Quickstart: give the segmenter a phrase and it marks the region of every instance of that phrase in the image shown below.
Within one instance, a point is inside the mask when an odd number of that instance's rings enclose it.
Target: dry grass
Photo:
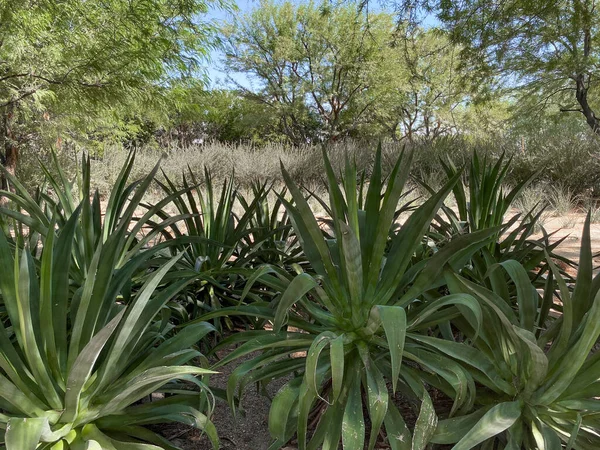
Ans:
[[[140,177],[151,169],[162,158],[161,168],[168,177],[176,182],[181,179],[181,174],[190,170],[195,174],[202,174],[206,166],[216,180],[220,180],[233,176],[236,180],[238,186],[247,186],[256,181],[282,181],[280,163],[284,165],[294,180],[304,184],[320,183],[324,175],[322,157],[318,149],[309,147],[291,148],[275,145],[258,148],[246,145],[229,145],[216,143],[200,146],[166,150],[144,149],[137,152],[133,178]],[[103,157],[93,162],[93,179],[97,188],[103,193],[112,185],[126,156],[121,148],[107,148]],[[373,149],[348,143],[333,146],[327,149],[336,173],[342,170],[344,157],[346,153],[357,160],[360,167],[370,168]]]
[[[553,211],[556,216],[567,216],[575,210],[580,199],[567,187],[563,185],[553,186],[548,190],[548,199]]]
[[[590,159],[591,148],[596,142],[572,149],[565,153],[556,141],[544,154],[542,143],[523,152],[512,149],[510,142],[470,142],[456,138],[441,139],[434,142],[413,144],[414,156],[412,176],[414,180],[422,180],[436,190],[446,179],[439,161],[451,157],[458,166],[465,165],[474,149],[493,160],[504,150],[513,156],[512,170],[506,181],[513,185],[525,178],[542,166],[547,167],[532,186],[523,193],[514,205],[520,212],[529,212],[536,204],[547,205],[558,215],[568,215],[582,199],[595,196],[593,172],[600,179],[600,160]],[[280,161],[296,182],[318,192],[323,188],[324,169],[320,146],[291,147],[280,144],[261,146],[210,143],[202,146],[181,147],[171,146],[165,149],[150,147],[138,150],[132,178],[141,178],[162,158],[161,169],[176,183],[180,182],[182,173],[188,169],[201,179],[205,166],[209,169],[217,182],[233,175],[239,189],[248,188],[254,181],[271,181],[278,185],[282,183]],[[107,145],[92,162],[93,185],[103,195],[107,195],[128,153],[121,146]],[[371,168],[377,144],[344,141],[327,146],[327,152],[337,174],[343,169],[345,155],[349,155],[368,173]],[[37,161],[38,157],[51,167],[51,151],[30,151],[23,150],[19,178],[33,191],[43,180]],[[67,174],[75,174],[77,161],[86,149],[68,148],[59,153],[60,164]],[[388,173],[405,144],[383,143],[382,152],[384,172]],[[414,183],[417,189],[413,195],[427,198],[429,192]],[[453,206],[451,195],[446,205]]]

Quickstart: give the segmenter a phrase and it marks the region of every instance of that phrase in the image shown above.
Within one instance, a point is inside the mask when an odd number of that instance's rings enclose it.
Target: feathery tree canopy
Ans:
[[[225,63],[229,71],[244,73],[254,82],[252,87],[238,86],[245,96],[265,105],[279,117],[284,134],[293,142],[299,143],[320,140],[333,140],[349,136],[385,135],[395,139],[434,138],[457,130],[456,121],[477,92],[465,85],[466,72],[459,67],[458,50],[438,31],[410,27],[396,23],[394,15],[386,11],[375,13],[357,9],[355,3],[335,4],[308,2],[298,4],[263,0],[258,8],[238,18],[225,29],[227,46]]]
[[[596,0],[511,0],[499,2],[491,2],[484,0],[399,0],[394,3],[397,10],[414,22],[429,18],[436,17],[442,27],[447,31],[452,42],[460,46],[462,65],[470,70],[469,77],[474,84],[495,80],[495,89],[506,89],[524,108],[524,112],[530,115],[553,109],[569,113],[579,113],[593,132],[600,135],[600,69],[600,16]],[[368,1],[361,3],[363,8]]]
[[[167,96],[162,95],[174,80],[197,80],[202,60],[206,55],[213,38],[214,26],[203,18],[212,0],[108,0],[101,1],[73,0],[5,0],[0,3],[0,116],[2,123],[0,136],[4,149],[3,161],[8,170],[14,171],[18,158],[19,146],[35,129],[51,119],[60,118],[88,124],[95,118],[99,120],[116,113],[126,104],[130,111],[142,106],[146,109],[157,109]],[[169,99],[177,98],[170,92]],[[218,0],[218,6],[227,6]]]

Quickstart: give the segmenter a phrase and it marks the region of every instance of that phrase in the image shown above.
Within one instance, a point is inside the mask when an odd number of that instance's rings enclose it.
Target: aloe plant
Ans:
[[[303,194],[283,168],[283,176],[295,204],[282,199],[313,273],[301,272],[294,278],[276,267],[262,266],[252,278],[280,294],[271,302],[255,302],[206,315],[203,320],[227,314],[249,315],[271,321],[274,329],[242,332],[224,340],[217,349],[235,343],[243,344],[220,361],[218,366],[258,350],[260,355],[242,364],[233,372],[228,385],[228,396],[232,407],[236,407],[235,394],[254,382],[266,383],[276,378],[296,374],[276,395],[270,408],[269,427],[274,440],[272,449],[280,448],[296,433],[300,449],[337,449],[340,440],[345,450],[362,449],[367,438],[369,448],[374,449],[381,427],[385,428],[390,445],[397,448],[407,442],[423,450],[435,429],[436,417],[424,380],[437,386],[455,400],[453,413],[469,410],[472,401],[473,382],[451,359],[418,343],[411,337],[463,313],[478,324],[480,309],[475,300],[464,294],[432,299],[431,303],[418,300],[423,292],[437,288],[445,265],[460,268],[475,250],[488,243],[495,230],[488,230],[461,237],[423,264],[411,265],[413,253],[421,244],[432,218],[458,177],[447,183],[441,191],[414,211],[411,217],[395,232],[398,203],[410,168],[411,154],[403,154],[387,181],[381,176],[381,154],[378,150],[364,203],[359,201],[356,166],[347,160],[341,189],[325,153],[324,157],[328,178],[332,231],[323,233]],[[420,403],[420,416],[412,436],[388,392],[388,382],[396,390]],[[314,419],[317,424],[311,439],[307,437],[308,422]],[[363,408],[368,411],[371,425],[368,440]]]
[[[591,352],[600,335],[600,276],[592,277],[589,215],[583,233],[579,269],[574,289],[572,293],[551,258],[546,258],[551,269],[543,295],[539,294],[529,281],[525,269],[515,261],[506,261],[491,269],[495,271],[506,270],[517,286],[516,297],[517,311],[510,307],[513,302],[504,297],[504,291],[489,290],[454,273],[447,273],[449,289],[454,293],[468,294],[480,300],[486,327],[477,333],[468,323],[459,319],[455,322],[473,345],[468,349],[457,343],[421,335],[417,340],[435,349],[440,349],[466,368],[479,384],[474,411],[467,415],[440,421],[432,441],[441,444],[455,444],[453,449],[490,448],[500,445],[507,449],[536,448],[554,449],[571,448],[590,450],[600,448],[600,407],[598,374],[600,370],[600,354]],[[555,302],[554,280],[558,283],[561,306]],[[551,310],[560,313],[552,319]]]

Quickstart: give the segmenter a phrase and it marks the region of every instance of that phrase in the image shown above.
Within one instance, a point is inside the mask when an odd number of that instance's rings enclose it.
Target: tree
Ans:
[[[286,137],[278,133],[277,118],[272,116],[272,111],[264,104],[248,98],[235,91],[220,89],[205,90],[202,86],[187,88],[183,94],[185,101],[170,115],[168,128],[168,138],[171,142],[175,138],[183,145],[188,145],[199,139],[207,141],[229,142],[236,143],[243,142],[262,143],[282,140]]]
[[[329,140],[348,135],[360,125],[378,99],[374,92],[381,92],[378,75],[388,62],[386,56],[394,24],[391,15],[358,13],[354,5],[344,5],[332,8],[310,2],[295,6],[292,2],[279,3],[269,0],[264,0],[257,9],[233,23],[226,30],[227,41],[226,64],[227,70],[248,73],[257,86],[253,90],[242,88],[247,96],[258,100],[277,112],[283,132],[295,143],[324,139]]]
[[[519,90],[523,99],[530,103],[534,98],[536,106],[558,105],[562,112],[579,112],[593,132],[600,135],[600,119],[596,113],[600,107],[598,96],[600,76],[598,69],[600,53],[600,17],[595,0],[512,0],[500,2],[490,2],[483,0],[465,0],[459,2],[442,0],[432,5],[437,9],[439,18],[450,31],[453,41],[463,46],[462,57],[464,63],[479,80],[499,76],[504,87]]]
[[[3,162],[8,171],[14,173],[19,155],[19,148],[35,130],[35,124],[56,117],[81,121],[81,115],[85,115],[84,123],[106,118],[128,105],[143,105],[147,108],[157,107],[172,80],[187,77],[199,71],[202,58],[206,55],[213,26],[201,18],[211,0],[106,0],[101,2],[82,0],[2,0],[0,5],[0,118],[2,125],[0,140],[4,148]]]
[[[461,117],[476,93],[469,89],[463,82],[466,73],[459,67],[459,48],[451,44],[445,35],[438,30],[418,27],[411,28],[404,24],[397,30],[388,65],[388,80],[373,112],[373,121],[380,124],[388,136],[395,140],[433,139],[459,130]]]

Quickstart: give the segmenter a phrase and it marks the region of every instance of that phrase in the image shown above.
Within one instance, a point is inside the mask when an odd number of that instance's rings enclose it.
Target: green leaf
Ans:
[[[157,367],[146,370],[132,379],[122,378],[95,399],[101,406],[99,414],[104,415],[112,414],[117,412],[155,391],[167,383],[176,379],[183,378],[187,375],[204,375],[216,372],[200,368],[188,366],[173,366],[169,367]]]
[[[338,337],[332,332],[326,331],[317,336],[316,336],[307,353],[306,359],[305,380],[310,394],[314,395],[318,395],[319,391],[319,388],[317,380],[317,372],[320,355],[327,345],[329,345],[334,338]]]
[[[333,401],[334,403],[338,401],[343,388],[344,378],[345,359],[344,350],[344,336],[346,335],[342,334],[330,341],[330,353],[331,375],[332,383]]]
[[[575,445],[577,437],[579,433],[580,428],[582,424],[582,417],[580,413],[577,414],[577,419],[570,433],[570,436],[566,446],[565,450],[572,450],[572,449]]]
[[[521,416],[521,412],[522,408],[521,403],[516,401],[499,404],[491,408],[475,425],[453,448],[453,450],[468,450],[474,448],[479,444],[503,432],[513,425]]]
[[[600,293],[597,294],[592,307],[587,313],[581,326],[582,329],[581,334],[577,340],[570,348],[568,353],[569,357],[562,359],[553,375],[549,378],[536,394],[536,400],[543,404],[548,404],[556,400],[568,387],[576,378],[576,376],[588,357],[591,350],[597,341],[600,335]]]
[[[298,450],[306,450],[306,447],[308,420],[311,408],[317,396],[308,386],[305,380],[300,389],[298,407],[298,423],[297,430]]]
[[[531,427],[532,434],[537,445],[540,450],[562,450],[562,445],[561,440],[557,432],[542,422],[538,418],[532,422]]]
[[[58,238],[56,239],[52,264],[55,269],[52,274],[52,299],[47,310],[41,310],[42,316],[48,319],[52,318],[52,332],[54,339],[49,336],[46,345],[50,367],[57,378],[64,382],[63,377],[66,372],[68,346],[67,341],[67,314],[55,312],[67,311],[69,298],[69,274],[72,262],[71,255],[79,216],[82,208],[78,207],[61,230]]]
[[[534,287],[531,283],[527,271],[517,261],[511,260],[500,262],[499,265],[505,269],[515,284],[517,291],[517,306],[518,304],[521,327],[533,333],[538,305],[538,295]],[[494,270],[492,266],[489,270]]]
[[[483,315],[481,307],[477,301],[473,296],[466,294],[451,294],[427,303],[425,307],[418,312],[408,326],[410,330],[418,329],[419,324],[423,322],[440,309],[446,306],[453,305],[466,307],[468,311],[472,313],[472,318],[465,314],[468,319],[473,319],[469,321],[475,332],[472,340],[477,340],[483,320]]]
[[[59,409],[63,406],[57,387],[52,379],[46,357],[42,353],[39,346],[41,344],[39,308],[39,286],[32,258],[28,252],[24,252],[21,259],[21,264],[15,277],[17,284],[17,306],[19,314],[19,324],[21,331],[21,344],[30,367],[37,382],[43,390],[44,395],[52,409]],[[15,256],[15,266],[17,263],[17,256]]]
[[[337,402],[327,408],[320,420],[308,446],[306,450],[338,450],[342,431],[342,426],[345,403]],[[322,442],[322,448],[320,446]]]
[[[514,329],[523,344],[522,348],[524,354],[528,354],[529,358],[522,357],[528,372],[526,375],[524,391],[525,395],[529,395],[535,391],[542,383],[546,377],[548,370],[548,360],[543,350],[538,346],[533,333],[514,326]]]
[[[360,351],[365,369],[366,375],[366,382],[369,417],[371,422],[371,430],[368,449],[372,450],[375,446],[380,430],[386,416],[388,407],[389,399],[388,389],[385,380],[383,376],[375,364],[371,359],[368,350],[365,345]]]
[[[329,250],[325,241],[321,230],[315,217],[306,200],[282,164],[281,169],[284,180],[295,202],[295,206],[284,199],[281,200],[287,210],[303,249],[307,257],[316,273],[323,276],[328,276],[335,284],[337,281],[337,272],[333,264]]]
[[[390,300],[403,276],[415,250],[422,240],[435,214],[442,204],[444,199],[458,180],[460,173],[445,184],[439,192],[414,211],[394,237],[383,269],[379,267],[370,276],[380,281],[373,295],[372,304],[386,304]],[[373,260],[371,270],[375,269]],[[367,291],[367,296],[372,292]]]
[[[165,365],[165,359],[181,351],[181,349],[187,349],[198,343],[209,333],[216,331],[213,325],[206,322],[201,322],[197,323],[189,323],[182,326],[174,336],[164,341],[149,354],[134,370],[141,371],[154,366]]]
[[[591,295],[591,291],[593,264],[590,229],[591,217],[591,211],[589,211],[586,217],[582,234],[581,241],[578,270],[576,282],[572,297],[574,319],[575,323],[579,322],[592,306],[594,299]]]
[[[251,276],[248,279],[241,294],[240,299],[238,305],[241,305],[246,297],[250,291],[253,285],[264,276],[270,273],[277,273],[271,266],[267,265],[263,265],[255,269]]]
[[[6,425],[5,442],[6,450],[35,450],[38,446],[43,429],[48,422],[48,418],[25,418],[11,417]]]
[[[512,395],[516,393],[514,386],[506,381],[502,376],[498,369],[488,357],[481,351],[465,344],[418,334],[410,334],[410,339],[426,344],[435,350],[478,369],[478,371],[490,381],[486,383],[484,378],[479,380],[491,388]]]
[[[439,421],[434,434],[430,442],[436,444],[453,444],[459,441],[469,432],[491,407],[483,407],[470,414],[463,416],[455,417]]]
[[[366,254],[370,256],[366,259],[367,266],[363,268],[368,272],[365,281],[367,285],[367,296],[371,295],[378,290],[377,285],[380,279],[392,281],[393,277],[381,273],[381,262],[384,257],[388,241],[389,232],[394,222],[396,210],[404,186],[408,178],[414,153],[410,151],[403,151],[399,157],[389,177],[386,189],[382,200],[379,199],[380,193],[369,190],[369,194],[376,196],[372,205],[367,204],[367,226],[365,239],[369,239],[366,249]],[[418,239],[413,236],[397,236],[390,251],[390,255],[395,256],[393,260],[394,264],[398,263],[398,277],[403,274],[405,261],[412,254],[411,250],[418,244],[423,233],[420,233],[416,224],[412,224],[407,227],[403,227],[399,235],[403,234],[402,230],[421,234]],[[393,254],[394,248],[408,246],[405,253],[401,250]],[[393,264],[385,264],[384,273],[388,270],[395,271],[396,267],[387,268]],[[371,304],[386,304],[387,300],[377,301],[373,300]],[[378,149],[378,156],[375,164],[380,164],[381,149]],[[425,211],[428,207],[423,205],[418,211]],[[412,222],[411,218],[419,214],[415,213],[408,220]],[[373,210],[369,210],[369,206],[373,206]],[[376,170],[381,171],[380,167]]]
[[[412,444],[411,446],[412,439],[410,431],[407,426],[398,409],[391,401],[390,401],[384,422],[387,437],[391,450],[412,450]]]
[[[300,390],[300,386],[302,383],[302,377],[297,377],[287,383],[279,390],[274,399],[269,410],[269,419],[268,423],[271,436],[275,439],[278,439],[282,442],[287,442],[294,430],[289,431],[289,423],[291,418],[294,405],[296,405]]]
[[[344,257],[344,263],[347,286],[348,286],[353,313],[353,317],[359,316],[362,307],[363,283],[363,273],[360,244],[357,237],[349,226],[342,222],[337,223],[341,231],[342,252]]]
[[[458,271],[464,267],[465,263],[475,252],[489,243],[491,239],[497,232],[499,228],[492,228],[463,235],[455,238],[441,249],[425,262],[425,266],[419,273],[412,285],[402,297],[395,303],[398,305],[403,305],[410,302],[423,292],[431,288],[443,283],[442,273],[447,264]]]
[[[406,314],[403,308],[398,306],[376,306],[382,323],[388,345],[391,362],[392,372],[392,381],[393,391],[395,394],[401,367],[406,335],[407,323]]]
[[[350,386],[347,403],[344,411],[342,423],[342,436],[343,450],[363,450],[365,442],[365,424],[363,414],[363,408],[361,394],[361,383],[359,375],[355,377]]]
[[[413,434],[412,450],[424,450],[435,432],[438,421],[436,413],[431,399],[428,393],[425,389],[422,389],[421,397],[421,406]]]
[[[116,447],[111,439],[103,433],[93,424],[88,424],[83,427],[81,434],[83,439],[88,442],[94,442],[98,444],[102,450],[121,450]]]
[[[294,278],[290,283],[280,300],[276,310],[273,325],[273,331],[278,332],[282,327],[287,313],[294,303],[298,302],[301,298],[318,285],[318,284],[314,278],[308,274],[302,273]]]
[[[65,423],[73,422],[78,414],[80,397],[84,386],[88,380],[95,364],[99,357],[106,343],[113,333],[125,313],[125,308],[115,318],[94,336],[90,342],[84,348],[79,356],[75,361],[68,376],[66,393],[65,394],[65,408],[61,420]]]

